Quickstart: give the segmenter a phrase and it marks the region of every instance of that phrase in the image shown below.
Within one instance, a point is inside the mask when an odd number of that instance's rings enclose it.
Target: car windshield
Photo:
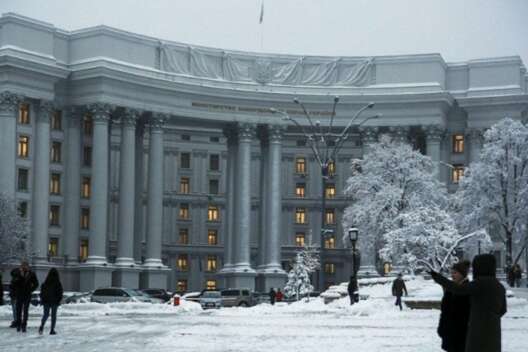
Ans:
[[[203,293],[202,297],[205,298],[220,298],[221,296],[220,292],[216,291],[207,291]]]
[[[130,289],[125,291],[128,293],[129,293],[130,296],[148,296],[139,290]]]

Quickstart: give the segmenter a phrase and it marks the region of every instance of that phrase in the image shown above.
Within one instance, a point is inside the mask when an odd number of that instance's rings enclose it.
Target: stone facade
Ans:
[[[503,116],[526,120],[528,108],[528,76],[519,56],[446,63],[439,54],[356,58],[301,58],[296,56],[231,52],[199,47],[202,66],[178,71],[189,57],[178,56],[182,45],[102,26],[69,32],[45,23],[13,14],[4,14],[0,19],[0,154],[0,191],[19,202],[21,212],[31,220],[34,264],[40,277],[52,266],[61,268],[67,290],[87,290],[108,285],[196,290],[209,286],[255,288],[261,291],[284,284],[286,271],[302,240],[318,243],[321,224],[321,171],[299,129],[288,125],[268,108],[282,109],[299,121],[304,121],[302,111],[291,100],[298,96],[323,127],[327,127],[333,95],[341,96],[333,129],[340,132],[359,109],[371,100],[382,117],[354,130],[335,162],[336,172],[327,182],[335,186],[336,196],[327,200],[326,208],[335,209],[334,237],[325,253],[328,269],[326,283],[345,281],[351,271],[351,254],[342,241],[341,217],[347,201],[343,195],[350,159],[360,157],[382,132],[414,145],[438,163],[438,176],[452,190],[457,189],[453,171],[441,165],[447,163],[462,167],[478,157],[483,131]],[[354,62],[361,62],[357,74],[361,79],[308,80],[305,76],[331,64],[337,75],[344,70],[337,62],[351,63],[347,69],[354,70]],[[243,79],[255,73],[232,73],[234,67],[260,67],[266,61],[266,79]],[[274,75],[274,68],[295,61],[296,78]],[[372,253],[363,253],[363,272],[379,266]],[[168,69],[167,50],[171,51],[172,69]]]

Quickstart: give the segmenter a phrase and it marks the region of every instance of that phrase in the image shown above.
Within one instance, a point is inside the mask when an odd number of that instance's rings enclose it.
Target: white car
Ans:
[[[152,300],[150,298],[131,289],[114,287],[108,288],[102,288],[96,289],[93,293],[91,297],[91,302],[104,303],[127,302],[137,302],[152,303]]]
[[[219,291],[206,291],[201,295],[200,299],[200,303],[202,307],[202,309],[206,309],[215,308],[217,309],[222,307],[222,299],[221,292]]]

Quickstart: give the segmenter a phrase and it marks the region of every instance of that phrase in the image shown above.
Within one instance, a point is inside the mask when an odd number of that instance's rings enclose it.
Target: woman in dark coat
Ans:
[[[447,279],[435,271],[430,273],[434,280],[448,291],[458,295],[470,296],[470,312],[465,352],[501,352],[501,318],[506,312],[506,299],[505,290],[501,283],[495,278],[496,270],[496,266],[495,257],[490,254],[483,254],[475,257],[473,261],[473,280],[464,285],[459,285]]]
[[[58,271],[54,268],[51,268],[44,282],[41,287],[41,292],[40,294],[41,302],[44,308],[43,316],[39,330],[39,334],[43,333],[44,326],[49,316],[51,309],[51,326],[50,335],[56,335],[55,328],[57,311],[63,296],[63,288],[61,284]]]
[[[437,331],[442,340],[442,349],[448,352],[464,352],[470,311],[470,301],[469,296],[465,296],[455,295],[451,292],[446,290],[442,299],[441,306],[441,312],[439,324]],[[470,264],[467,260],[453,265],[451,270],[452,280],[459,285],[465,285],[469,282],[467,278]]]
[[[355,275],[351,276],[350,275],[350,280],[348,284],[347,289],[350,301],[350,305],[354,305],[353,304],[358,302],[359,301],[358,288],[358,284],[357,279]]]

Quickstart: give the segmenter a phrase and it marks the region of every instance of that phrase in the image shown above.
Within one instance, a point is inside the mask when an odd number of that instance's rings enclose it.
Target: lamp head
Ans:
[[[277,113],[278,112],[277,109],[273,108],[269,108],[269,111],[273,114]]]
[[[300,103],[297,97],[296,96],[293,100],[293,101],[295,104],[299,104]]]
[[[373,103],[375,102],[369,102],[367,106],[369,108],[373,108],[375,104]]]
[[[352,242],[356,242],[358,239],[359,230],[357,228],[353,228],[353,227],[348,229],[348,234],[349,238]]]
[[[334,103],[338,103],[339,101],[339,96],[335,96],[334,99]]]
[[[320,124],[321,124],[319,120],[316,120],[315,123],[316,126],[320,126]]]

